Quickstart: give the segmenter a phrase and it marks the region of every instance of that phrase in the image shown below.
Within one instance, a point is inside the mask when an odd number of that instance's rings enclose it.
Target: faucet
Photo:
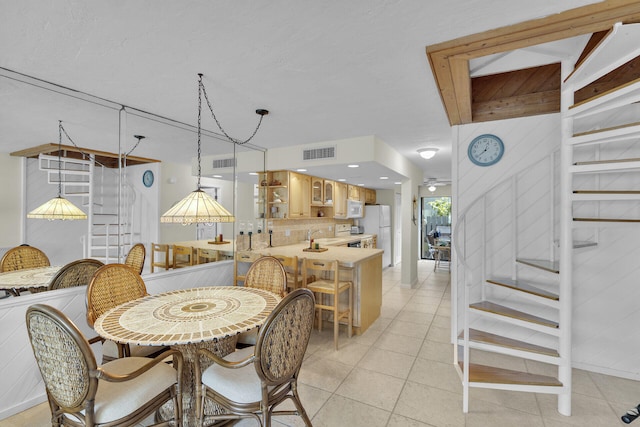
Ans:
[[[307,232],[307,241],[311,241],[312,236],[316,233],[322,232],[319,230],[314,230],[310,228]]]

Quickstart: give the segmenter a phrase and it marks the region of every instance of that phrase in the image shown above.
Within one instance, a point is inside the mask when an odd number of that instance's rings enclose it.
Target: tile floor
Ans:
[[[632,381],[579,370],[574,371],[573,417],[564,417],[557,412],[557,398],[551,395],[472,389],[469,414],[462,414],[462,387],[452,364],[452,347],[449,343],[450,319],[450,300],[449,273],[443,269],[433,273],[433,261],[420,261],[418,267],[419,284],[412,289],[400,286],[400,267],[388,268],[383,272],[383,305],[381,317],[362,335],[347,339],[345,334],[340,336],[340,351],[333,351],[331,331],[314,332],[300,376],[300,390],[302,401],[315,427],[475,427],[492,426],[562,427],[571,426],[610,427],[623,424],[619,416],[640,402],[640,382]],[[48,405],[42,404],[0,422],[1,427],[26,426],[33,427],[48,426]],[[539,363],[491,355],[492,362],[543,374],[547,367]],[[303,426],[299,417],[279,417],[274,420],[273,426]],[[253,426],[258,424],[246,419],[237,426]]]

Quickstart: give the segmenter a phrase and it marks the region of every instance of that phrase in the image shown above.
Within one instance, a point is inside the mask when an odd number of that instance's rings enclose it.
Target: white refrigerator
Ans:
[[[382,261],[383,268],[391,265],[391,210],[389,205],[365,205],[364,217],[359,220],[360,225],[364,226],[364,233],[377,235],[377,248],[384,250]]]

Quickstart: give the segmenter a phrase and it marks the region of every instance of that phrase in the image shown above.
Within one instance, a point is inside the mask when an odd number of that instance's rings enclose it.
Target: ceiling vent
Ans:
[[[217,169],[230,168],[236,166],[236,159],[234,158],[228,158],[224,159],[215,159],[212,161],[212,165],[213,169]]]
[[[331,147],[316,148],[303,150],[303,161],[309,160],[328,159],[336,159],[336,146],[329,146]]]

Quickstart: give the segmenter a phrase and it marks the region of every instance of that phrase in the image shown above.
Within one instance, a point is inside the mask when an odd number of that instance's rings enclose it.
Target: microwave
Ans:
[[[361,201],[351,200],[347,200],[347,218],[362,218],[363,216],[363,204]]]

